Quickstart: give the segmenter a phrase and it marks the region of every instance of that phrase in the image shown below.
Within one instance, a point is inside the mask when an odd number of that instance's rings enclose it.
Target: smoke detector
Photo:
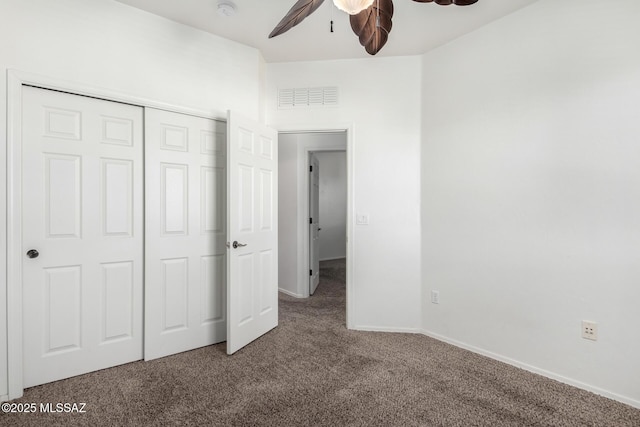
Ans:
[[[218,4],[217,10],[219,14],[226,17],[230,17],[236,14],[236,6],[233,2],[227,1],[226,1],[218,3]]]

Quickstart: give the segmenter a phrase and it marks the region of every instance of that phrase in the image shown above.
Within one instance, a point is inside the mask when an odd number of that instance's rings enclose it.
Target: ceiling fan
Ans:
[[[370,55],[374,55],[379,52],[386,43],[392,27],[393,5],[393,0],[333,0],[336,7],[350,15],[350,23],[353,31],[359,38],[360,43]],[[270,38],[280,35],[297,25],[310,15],[322,4],[325,0],[298,0],[269,35]],[[421,3],[429,3],[434,2],[439,5],[453,5],[465,6],[474,4],[479,0],[412,0]]]

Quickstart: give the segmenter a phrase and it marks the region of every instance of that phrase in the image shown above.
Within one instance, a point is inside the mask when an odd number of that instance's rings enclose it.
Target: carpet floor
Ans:
[[[279,302],[280,318],[278,327],[232,356],[226,356],[224,343],[148,362],[137,362],[27,389],[23,398],[11,403],[86,403],[85,413],[44,413],[0,414],[0,426],[154,426],[173,425],[196,426],[640,426],[640,410],[467,351],[421,335],[349,331],[345,327],[345,301],[344,260],[321,263],[321,282],[315,295],[307,299],[297,299],[281,294]]]

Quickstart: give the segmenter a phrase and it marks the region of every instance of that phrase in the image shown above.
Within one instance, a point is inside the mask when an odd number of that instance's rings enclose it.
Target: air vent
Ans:
[[[278,93],[278,107],[282,109],[304,107],[311,107],[334,106],[338,105],[338,87],[314,87],[312,88],[300,88],[280,89]]]

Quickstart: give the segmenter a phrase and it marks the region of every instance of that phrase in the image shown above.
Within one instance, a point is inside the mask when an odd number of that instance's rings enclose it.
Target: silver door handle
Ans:
[[[241,247],[247,246],[247,244],[238,243],[237,241],[234,241],[232,245],[234,249],[238,249],[236,248]]]

